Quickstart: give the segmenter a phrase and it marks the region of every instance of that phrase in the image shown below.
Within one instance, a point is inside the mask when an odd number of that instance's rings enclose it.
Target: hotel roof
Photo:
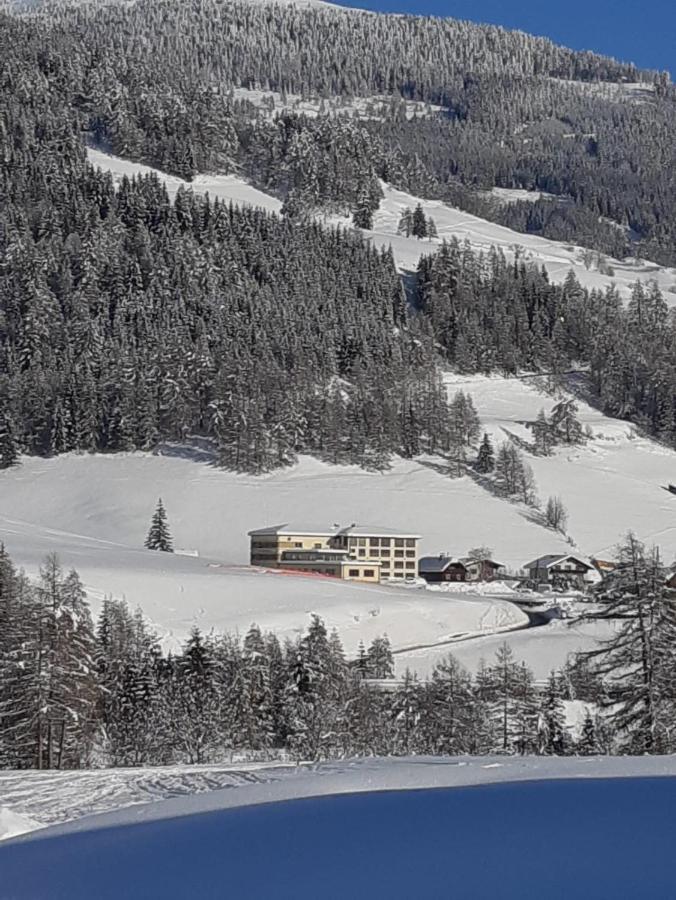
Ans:
[[[418,534],[400,531],[391,528],[374,526],[366,526],[354,524],[345,527],[335,524],[329,528],[308,524],[283,523],[254,530],[248,532],[249,536],[266,536],[270,535],[291,536],[328,537],[339,536],[373,537],[420,538]]]

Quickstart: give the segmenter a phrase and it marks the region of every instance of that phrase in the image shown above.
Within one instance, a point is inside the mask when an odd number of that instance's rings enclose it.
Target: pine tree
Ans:
[[[600,751],[595,720],[592,716],[590,711],[587,707],[585,717],[581,734],[576,746],[576,753],[582,756],[589,756],[598,755]]]
[[[147,549],[168,552],[173,552],[173,547],[171,535],[168,526],[166,512],[160,497],[152,518],[150,528],[144,544]]]
[[[594,672],[603,680],[608,692],[608,699],[602,702],[606,708],[608,723],[624,748],[635,753],[673,752],[676,747],[673,736],[676,723],[676,702],[673,689],[673,673],[676,660],[676,592],[666,586],[666,571],[655,548],[650,551],[630,533],[618,550],[616,568],[603,579],[593,593],[601,609],[587,617],[593,620],[610,620],[618,626],[614,635],[602,643],[601,647],[583,655],[590,663]]]
[[[449,404],[449,424],[451,444],[464,453],[464,448],[475,444],[481,432],[481,422],[470,394],[466,394],[462,391],[458,391]]]
[[[5,469],[16,465],[19,459],[19,451],[12,426],[5,409],[0,409],[0,469]]]
[[[402,212],[397,228],[398,233],[406,237],[410,237],[413,227],[413,212],[407,207]]]
[[[426,238],[428,234],[428,223],[421,204],[417,204],[413,212],[411,219],[411,234],[418,239]]]
[[[583,440],[583,429],[577,417],[577,405],[574,400],[570,399],[561,401],[552,408],[551,419],[551,430],[558,441],[567,444],[580,444]]]
[[[565,712],[563,705],[559,680],[556,672],[551,672],[541,705],[538,726],[538,749],[541,754],[550,755],[563,755],[566,751]]]
[[[476,702],[473,694],[471,677],[450,654],[447,659],[435,666],[428,690],[429,708],[424,724],[429,751],[434,753],[454,755],[472,752],[474,747]]]
[[[85,764],[92,745],[96,715],[97,688],[94,632],[82,584],[74,570],[64,576],[57,557],[53,554],[47,557],[40,570],[40,578],[36,586],[27,592],[19,583],[22,621],[10,630],[11,643],[5,663],[0,698],[0,732],[11,755],[22,765],[40,769],[73,767]]]
[[[544,409],[541,409],[536,420],[531,426],[533,431],[535,448],[537,453],[544,456],[549,456],[556,441],[552,426],[546,416]]]
[[[548,498],[545,510],[545,521],[548,527],[565,534],[568,517],[568,513],[560,497],[552,496]]]
[[[488,433],[484,433],[482,441],[480,445],[475,465],[476,471],[482,474],[490,474],[495,469],[495,456],[493,446]]]
[[[359,203],[352,213],[352,222],[354,226],[362,229],[369,230],[373,229],[373,210],[368,197],[362,197]]]
[[[394,749],[397,754],[406,755],[418,752],[422,747],[420,728],[420,723],[425,714],[424,690],[418,681],[416,676],[407,669],[402,682],[394,694],[391,706],[394,732],[393,737]]]
[[[388,637],[384,636],[374,638],[366,654],[366,667],[369,677],[379,679],[388,679],[394,677],[394,659]]]
[[[504,643],[496,652],[495,663],[486,669],[478,686],[481,698],[487,703],[487,713],[493,725],[495,744],[493,749],[499,752],[511,752],[526,753],[535,746],[537,727],[537,704],[532,672],[525,666],[514,661],[512,649]]]
[[[213,643],[204,639],[199,629],[194,626],[179,658],[175,660],[167,686],[168,713],[172,732],[172,742],[187,762],[197,764],[208,762],[213,752],[222,745],[222,698]]]
[[[272,674],[266,644],[258,626],[252,625],[243,641],[241,677],[241,709],[240,742],[246,748],[254,750],[269,749],[274,743],[274,704]]]
[[[532,470],[516,447],[510,442],[505,442],[500,445],[496,460],[494,475],[497,487],[505,495],[517,498],[522,502],[532,506],[537,505],[537,497],[535,481]]]

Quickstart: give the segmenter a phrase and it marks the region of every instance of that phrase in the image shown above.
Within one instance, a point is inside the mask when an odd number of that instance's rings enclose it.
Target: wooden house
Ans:
[[[440,555],[420,558],[418,571],[419,575],[429,583],[460,582],[477,582],[493,580],[498,572],[503,566],[493,560],[487,559],[476,559],[468,557],[456,558],[441,553]]]
[[[545,585],[566,587],[580,589],[584,588],[588,575],[593,569],[592,565],[577,557],[571,555],[549,554],[538,558],[528,563],[524,567],[530,580],[537,585]]]

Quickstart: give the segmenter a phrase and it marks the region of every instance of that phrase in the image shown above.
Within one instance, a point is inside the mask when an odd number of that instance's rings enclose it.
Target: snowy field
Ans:
[[[356,584],[322,577],[263,571],[202,558],[155,553],[52,528],[30,525],[0,515],[0,535],[13,559],[35,575],[46,552],[57,552],[64,566],[78,569],[96,615],[105,596],[127,599],[132,608],[140,606],[162,639],[166,650],[177,649],[195,624],[207,633],[212,630],[245,633],[252,623],[290,639],[303,633],[313,613],[320,615],[329,629],[337,627],[347,653],[355,656],[361,639],[367,646],[375,637],[387,634],[395,648],[445,645],[465,635],[507,630],[525,625],[527,617],[509,601],[469,596],[449,603],[445,597],[420,589]],[[90,507],[105,518],[106,503],[125,505],[125,496],[113,500],[116,478],[108,479],[109,493],[91,488]],[[218,533],[221,521],[213,506],[209,512],[192,505],[190,514]],[[118,472],[129,484],[123,468],[145,461],[148,480],[155,481],[154,458],[125,460]],[[117,461],[100,456],[70,460],[95,466],[102,460],[111,474]],[[167,486],[188,473],[173,466],[163,471]],[[224,556],[228,554],[226,532],[221,530]],[[74,483],[82,484],[83,468],[79,477],[73,472]],[[142,469],[135,468],[142,483]]]
[[[66,900],[201,896],[207,898],[225,896],[299,898],[389,897],[564,898],[673,898],[676,882],[672,852],[675,838],[676,764],[673,758],[544,759],[520,758],[423,758],[343,761],[271,774],[262,768],[255,774],[260,782],[120,809],[18,837],[0,847],[0,898]],[[27,793],[42,773],[22,773]],[[78,772],[65,776],[77,782]]]
[[[125,597],[133,608],[139,604],[170,648],[176,646],[196,623],[203,629],[248,629],[252,621],[290,637],[302,632],[314,611],[339,631],[349,655],[356,651],[359,641],[387,633],[394,647],[399,675],[407,665],[423,676],[450,650],[473,671],[480,658],[490,659],[504,638],[542,679],[572,651],[592,646],[596,633],[591,626],[557,622],[543,628],[509,632],[526,621],[515,605],[497,597],[427,591],[423,588],[358,585],[320,577],[269,573],[248,568],[248,530],[282,522],[316,522],[318,509],[332,522],[382,525],[421,534],[421,553],[463,555],[470,547],[489,545],[498,561],[515,570],[544,553],[571,552],[605,558],[630,527],[643,541],[659,543],[669,562],[676,546],[676,499],[663,488],[676,477],[676,453],[633,434],[632,427],[580,404],[580,418],[595,434],[585,447],[558,450],[550,458],[528,457],[535,471],[541,498],[560,494],[570,514],[569,530],[573,544],[539,524],[531,509],[496,498],[469,478],[450,479],[439,461],[397,460],[387,473],[370,473],[353,466],[333,466],[305,457],[292,468],[257,477],[224,472],[203,461],[191,460],[184,448],[165,448],[170,455],[70,455],[52,459],[27,458],[19,468],[0,472],[0,537],[17,563],[34,575],[44,555],[52,551],[80,572],[96,612],[104,596]],[[449,392],[462,388],[472,394],[485,427],[498,442],[510,433],[527,442],[531,435],[522,422],[534,419],[540,406],[549,411],[554,401],[525,380],[448,375]],[[200,554],[191,556],[150,553],[141,548],[158,496],[163,497],[176,547]],[[473,635],[496,632],[502,636],[467,640]]]
[[[373,230],[363,233],[379,247],[391,246],[399,268],[404,271],[414,271],[421,255],[431,253],[442,240],[456,237],[461,241],[468,240],[474,250],[486,252],[493,246],[501,248],[510,260],[517,253],[522,257],[546,268],[553,281],[563,281],[571,268],[582,285],[591,288],[603,288],[612,282],[616,284],[622,295],[626,297],[637,280],[645,282],[655,281],[663,292],[667,303],[676,306],[676,269],[670,269],[645,261],[607,259],[615,274],[611,277],[592,268],[587,270],[583,262],[583,250],[575,246],[513,231],[447,205],[440,201],[428,201],[395,189],[383,182],[384,199],[374,217]],[[258,190],[236,176],[198,176],[190,183],[142,165],[89,148],[87,152],[90,163],[112,173],[118,181],[125,175],[156,173],[166,184],[169,195],[173,197],[180,186],[236,203],[256,206],[277,213],[282,207],[279,200]],[[397,226],[404,207],[414,208],[420,202],[427,216],[433,216],[440,238],[430,241],[404,237],[397,234]],[[351,227],[350,218],[328,217],[329,223]]]

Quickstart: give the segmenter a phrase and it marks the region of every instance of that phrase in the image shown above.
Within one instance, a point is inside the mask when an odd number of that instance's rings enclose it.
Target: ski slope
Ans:
[[[421,255],[431,253],[445,239],[467,240],[475,251],[488,252],[492,246],[501,248],[508,258],[513,259],[515,254],[545,268],[554,282],[562,282],[571,269],[584,287],[602,289],[613,282],[623,297],[629,297],[633,283],[655,281],[663,292],[667,303],[676,307],[676,269],[661,267],[648,261],[607,259],[615,273],[612,277],[584,265],[582,248],[514,231],[459,210],[441,202],[422,199],[398,190],[381,181],[384,196],[374,216],[373,229],[362,233],[377,246],[383,248],[391,247],[398,267],[403,271],[415,271]],[[255,188],[236,175],[199,175],[191,183],[146,166],[106,154],[99,150],[87,148],[89,163],[111,173],[118,182],[123,176],[146,175],[152,172],[165,182],[169,196],[173,198],[180,187],[236,203],[252,205],[278,214],[282,206],[279,200]],[[435,220],[439,237],[431,241],[405,237],[397,234],[397,227],[404,207],[414,208],[419,202],[427,215]],[[321,218],[329,224],[352,228],[350,217],[329,216]]]
[[[428,898],[449,896],[449,889],[460,896],[555,900],[574,897],[666,899],[673,897],[674,803],[676,799],[676,768],[671,758],[544,759],[495,757],[431,759],[423,758],[344,761],[324,764],[271,781],[257,783],[132,807],[30,833],[0,845],[1,897],[16,900],[104,900],[188,897],[236,897],[323,898],[365,897]],[[40,773],[23,773],[26,791]]]

